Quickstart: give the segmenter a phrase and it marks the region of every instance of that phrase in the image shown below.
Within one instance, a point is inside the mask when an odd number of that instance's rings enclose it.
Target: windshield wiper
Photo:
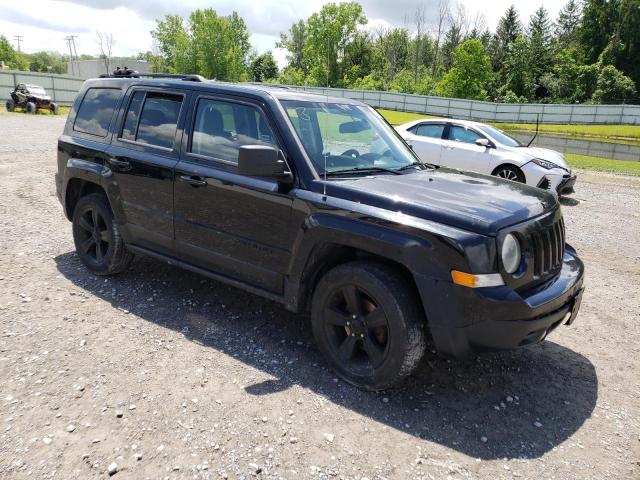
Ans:
[[[435,165],[421,162],[413,162],[398,169],[395,171],[403,171],[413,167],[419,167],[430,168],[434,169],[437,167]]]
[[[327,171],[326,174],[328,176],[343,174],[356,173],[363,173],[384,172],[391,173],[397,175],[401,175],[400,171],[381,167],[354,167],[356,168],[338,170],[332,171]]]

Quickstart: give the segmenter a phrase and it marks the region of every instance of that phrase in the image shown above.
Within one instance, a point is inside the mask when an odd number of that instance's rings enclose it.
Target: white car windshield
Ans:
[[[477,127],[484,132],[492,137],[499,143],[506,146],[513,147],[521,147],[524,145],[516,139],[510,136],[501,130],[487,125],[482,125]]]
[[[330,174],[364,171],[397,171],[415,165],[419,168],[423,168],[421,162],[396,133],[371,107],[356,105],[317,101],[281,100],[296,133],[318,172]]]

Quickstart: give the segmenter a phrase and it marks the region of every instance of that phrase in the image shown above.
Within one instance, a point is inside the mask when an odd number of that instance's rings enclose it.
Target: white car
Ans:
[[[422,161],[439,166],[493,175],[548,190],[556,195],[572,193],[576,178],[561,153],[548,149],[527,147],[497,128],[485,124],[469,121],[446,119],[424,119],[410,122],[396,127],[397,131],[414,150]]]

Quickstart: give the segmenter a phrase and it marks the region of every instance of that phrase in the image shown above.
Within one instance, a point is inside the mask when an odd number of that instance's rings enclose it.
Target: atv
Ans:
[[[35,114],[38,109],[47,109],[56,116],[59,112],[59,108],[57,104],[51,101],[51,97],[48,95],[43,87],[39,86],[21,83],[17,85],[11,93],[11,98],[6,101],[6,107],[7,111],[12,112],[17,108],[22,108],[28,113]]]

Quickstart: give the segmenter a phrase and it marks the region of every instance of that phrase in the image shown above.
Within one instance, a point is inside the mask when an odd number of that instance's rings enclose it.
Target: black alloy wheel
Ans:
[[[497,168],[493,173],[493,175],[504,179],[513,181],[521,183],[525,183],[525,179],[524,175],[520,169],[513,166],[505,165]]]
[[[132,254],[127,250],[116,225],[113,220],[113,215],[105,195],[94,193],[81,198],[75,208],[72,225],[74,241],[77,254],[84,265],[96,275],[109,275],[121,272],[127,268],[133,258]]]
[[[368,390],[383,390],[397,384],[413,372],[420,362],[425,350],[425,321],[421,303],[415,291],[415,286],[395,268],[372,261],[356,261],[337,266],[322,277],[315,289],[312,301],[312,324],[314,336],[319,348],[338,374],[349,383]]]

